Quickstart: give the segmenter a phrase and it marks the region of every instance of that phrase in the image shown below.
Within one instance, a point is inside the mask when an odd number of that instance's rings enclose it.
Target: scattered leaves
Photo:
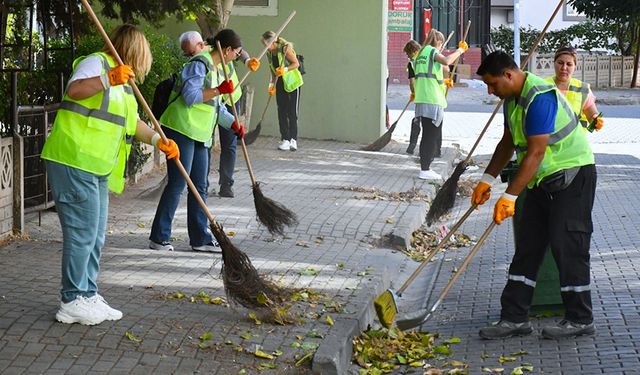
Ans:
[[[343,263],[338,263],[337,265],[336,263],[336,268],[339,270],[344,270],[345,268],[345,264]]]
[[[303,247],[308,248],[310,247],[309,243],[306,242],[301,240],[299,240],[296,242],[296,246],[300,246]]]
[[[262,323],[262,321],[257,317],[256,313],[252,313],[254,312],[248,314],[248,317],[253,320],[256,325],[261,325]]]
[[[301,365],[312,358],[314,354],[314,352],[308,352],[308,353],[297,361],[295,362],[295,366],[299,366]]]
[[[501,364],[507,362],[514,362],[518,359],[515,357],[510,357],[500,356],[499,359],[499,361]]]
[[[334,325],[334,321],[333,320],[330,316],[330,315],[327,314],[325,318],[325,321],[329,326],[333,326]]]
[[[144,340],[142,339],[137,337],[132,333],[128,331],[125,332],[125,337],[129,340],[137,344],[141,343]]]
[[[309,267],[300,272],[299,274],[303,276],[314,276],[318,275],[318,271],[313,268]]]

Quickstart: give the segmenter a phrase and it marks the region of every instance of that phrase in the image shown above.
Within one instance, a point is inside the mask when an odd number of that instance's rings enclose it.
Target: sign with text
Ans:
[[[412,32],[413,28],[413,0],[389,0],[388,21],[388,25],[387,30],[389,31]]]

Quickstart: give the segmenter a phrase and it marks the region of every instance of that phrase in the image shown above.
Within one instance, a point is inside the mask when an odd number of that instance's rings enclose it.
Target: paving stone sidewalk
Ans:
[[[225,297],[220,275],[221,256],[190,252],[186,230],[186,196],[182,200],[174,221],[174,253],[147,249],[149,231],[159,197],[158,185],[164,172],[159,171],[142,183],[111,199],[107,240],[101,259],[100,292],[115,307],[123,310],[124,318],[117,322],[106,322],[94,327],[59,324],[53,319],[58,306],[61,235],[56,212],[43,211],[40,224],[37,216],[28,217],[28,239],[16,240],[0,249],[0,373],[13,374],[119,374],[189,374],[193,373],[220,374],[257,373],[290,374],[307,373],[312,369],[326,373],[344,373],[350,354],[349,333],[356,334],[372,320],[371,298],[388,286],[390,276],[404,278],[415,266],[407,257],[386,245],[385,239],[398,228],[424,215],[425,202],[400,201],[382,197],[384,192],[403,192],[413,188],[429,198],[436,191],[432,184],[416,178],[420,167],[415,157],[404,154],[405,144],[393,141],[381,153],[358,152],[360,145],[300,139],[298,152],[277,152],[275,138],[261,137],[249,150],[254,171],[266,196],[283,204],[298,214],[300,224],[287,230],[285,237],[273,237],[256,221],[250,184],[242,158],[238,159],[234,199],[223,199],[214,195],[209,197],[208,205],[227,232],[234,232],[232,240],[237,247],[246,252],[260,273],[290,287],[309,288],[327,295],[332,300],[321,304],[298,303],[294,308],[305,321],[294,325],[255,324],[245,309],[191,302],[188,297],[203,292],[212,297]],[[433,168],[446,177],[450,172],[451,160],[441,160]],[[275,360],[260,359],[253,354],[257,347],[267,353],[282,352]],[[293,363],[315,349],[316,358],[299,366]],[[376,193],[353,191],[352,187],[378,189]],[[211,174],[212,188],[217,188],[217,174]],[[187,295],[185,299],[166,298],[176,293]],[[205,332],[212,332],[211,340],[199,339]],[[328,315],[336,323],[332,326],[326,323]],[[454,158],[453,149],[444,154]]]

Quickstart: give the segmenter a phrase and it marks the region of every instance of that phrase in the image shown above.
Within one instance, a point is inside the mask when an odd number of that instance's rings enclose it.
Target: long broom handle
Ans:
[[[494,221],[492,220],[490,225],[487,228],[481,237],[471,251],[466,257],[460,267],[442,291],[438,297],[438,299],[430,310],[429,315],[435,311],[447,294],[453,285],[466,268],[481,246],[489,235],[492,230],[496,225]]]
[[[102,37],[105,43],[108,47],[112,55],[116,60],[119,65],[124,65],[123,62],[98,19],[87,0],[81,0],[82,4],[92,20]],[[214,217],[209,210],[189,176],[184,167],[178,158],[173,158],[178,168],[198,202],[204,211],[209,221],[214,224],[218,225]],[[163,142],[167,144],[167,139],[158,122],[137,86],[133,78],[128,81],[129,82],[137,99],[141,103],[146,114],[151,120],[155,130],[161,137]]]
[[[561,8],[565,0],[560,0],[557,6],[542,31],[537,38],[532,47],[521,69],[525,69],[529,62],[549,27],[552,22]],[[503,98],[496,106],[491,116],[484,127],[475,143],[468,154],[467,158],[465,160],[465,164],[469,161],[472,155],[479,143],[482,138],[486,132],[491,122],[495,116],[499,109],[504,102]]]
[[[401,297],[402,294],[414,280],[417,276],[426,266],[435,255],[446,245],[448,241],[451,237],[477,207],[477,205],[472,205],[458,221],[448,232],[446,236],[442,240],[436,247],[428,256],[410,276],[396,293]]]
[[[296,11],[294,10],[276,32],[272,38],[267,42],[265,46],[256,59],[259,60],[264,56],[268,49],[274,41],[276,41],[281,33],[295,15]],[[247,78],[251,72],[249,69],[245,74],[234,89],[234,91],[243,84],[243,83]]]
[[[454,76],[457,69],[457,67],[460,61],[460,57],[457,58],[455,62],[454,66],[449,76],[452,80]],[[468,20],[464,35],[462,41],[466,41],[469,31],[471,24],[471,20]],[[447,96],[450,88],[448,86],[445,93],[445,97]]]
[[[263,121],[265,115],[268,109],[268,107],[273,96],[269,95],[267,102],[263,111],[260,118],[259,123]],[[279,77],[276,77],[275,83],[277,83],[277,81]],[[275,84],[274,85],[275,87]]]
[[[256,185],[256,179],[252,168],[244,138],[244,137],[240,138],[243,153],[249,174],[251,179],[252,185]],[[224,75],[226,81],[229,81],[227,70],[226,62],[224,56],[222,48],[219,41],[216,42],[218,52],[220,55],[222,68]],[[231,92],[228,96],[231,106],[235,121],[239,123],[239,118],[233,100]]]

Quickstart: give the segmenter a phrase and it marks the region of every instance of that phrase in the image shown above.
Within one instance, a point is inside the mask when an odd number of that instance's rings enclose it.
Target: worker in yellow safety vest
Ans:
[[[152,59],[149,45],[143,33],[132,25],[121,25],[112,32],[111,41],[126,65],[118,65],[106,46],[101,51],[75,60],[72,75],[57,113],[52,131],[43,148],[42,157],[46,163],[47,171],[63,233],[61,306],[55,316],[59,322],[95,325],[107,320],[118,320],[123,316],[122,312],[111,307],[98,292],[97,280],[101,250],[104,244],[108,209],[108,189],[120,194],[124,189],[126,165],[133,139],[154,145],[166,154],[168,159],[179,157],[179,148],[173,140],[164,143],[159,135],[138,118],[138,105],[129,82],[130,78],[142,83],[150,69]]]

